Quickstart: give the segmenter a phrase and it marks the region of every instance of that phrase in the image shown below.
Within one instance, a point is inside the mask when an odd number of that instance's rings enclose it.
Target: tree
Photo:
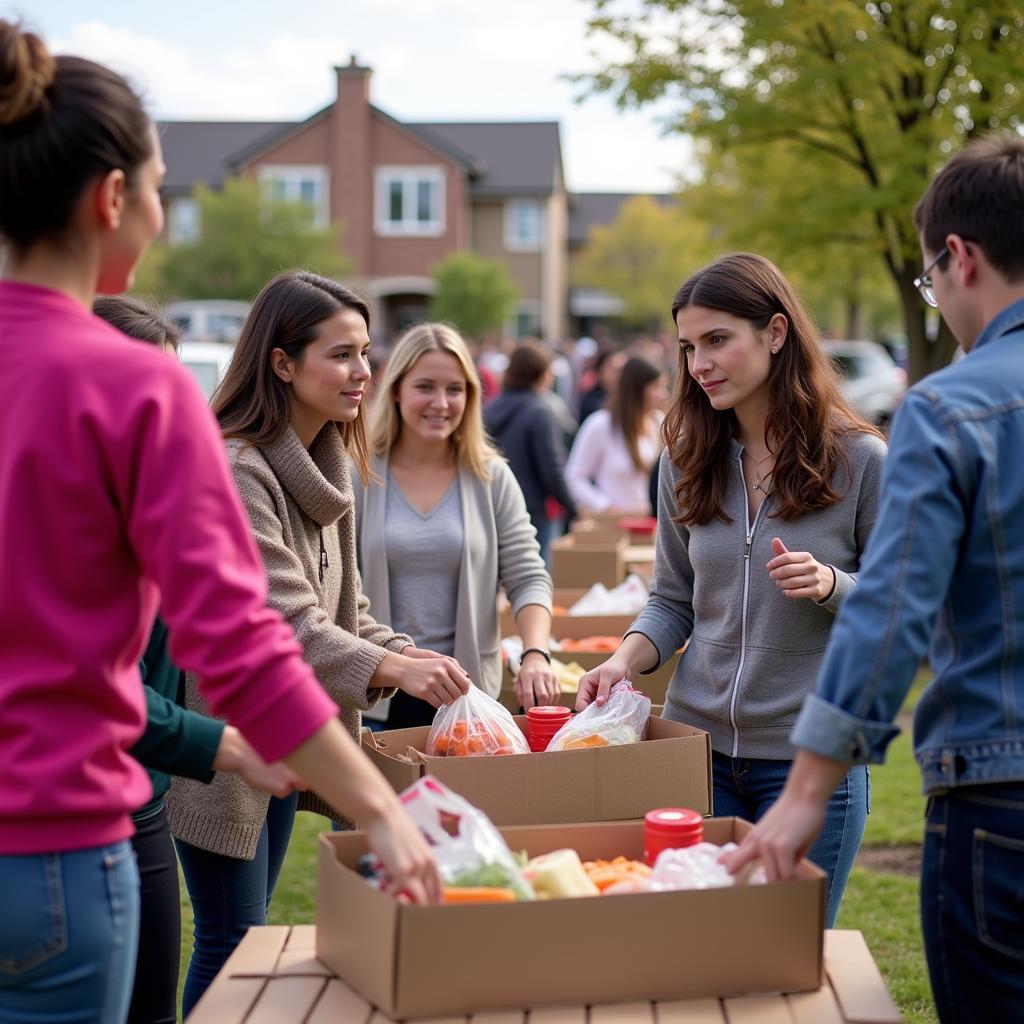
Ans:
[[[668,317],[672,295],[687,275],[709,260],[711,252],[705,226],[688,219],[679,204],[661,205],[652,197],[640,195],[632,198],[622,205],[616,218],[610,225],[593,227],[573,272],[574,284],[599,288],[622,300],[624,307],[622,318],[627,325],[652,331],[664,325]]]
[[[141,269],[138,287],[166,298],[219,298],[251,300],[271,277],[282,270],[303,267],[330,277],[346,273],[352,265],[340,250],[340,224],[324,228],[314,226],[308,204],[271,199],[256,180],[245,178],[228,178],[220,193],[200,184],[194,193],[200,208],[200,236],[194,243],[157,246]]]
[[[921,255],[912,219],[913,206],[935,170],[964,142],[985,130],[1022,128],[1022,96],[1017,81],[1024,54],[1024,15],[1012,0],[648,0],[619,14],[620,0],[595,0],[590,32],[617,42],[627,56],[581,78],[592,90],[611,92],[622,106],[668,101],[675,111],[670,130],[693,134],[711,153],[732,155],[738,168],[762,154],[790,153],[789,167],[799,167],[804,188],[816,197],[813,223],[805,210],[790,205],[792,182],[779,175],[764,181],[760,201],[800,219],[804,246],[816,236],[831,247],[847,234],[849,253],[880,260],[899,297],[914,380],[947,361],[954,343],[946,330],[931,342],[926,329],[926,311],[912,283],[921,270]]]
[[[429,314],[432,319],[450,322],[468,337],[479,338],[489,332],[499,330],[511,315],[518,292],[502,263],[485,259],[466,251],[451,253],[432,268],[432,275],[436,283],[436,290],[430,301]]]

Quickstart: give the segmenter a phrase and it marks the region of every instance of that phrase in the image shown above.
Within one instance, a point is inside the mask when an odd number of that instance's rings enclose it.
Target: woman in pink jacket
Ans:
[[[146,773],[127,752],[144,728],[145,704],[136,665],[159,599],[176,663],[197,673],[213,712],[235,724],[267,762],[283,759],[309,784],[366,828],[395,885],[419,900],[437,899],[441,885],[425,842],[405,817],[397,799],[335,719],[337,709],[315,681],[289,628],[266,606],[264,573],[229,474],[216,425],[189,373],[152,349],[129,340],[89,311],[96,292],[118,293],[131,285],[135,265],[163,224],[158,188],[164,172],[158,139],[137,97],[119,75],[83,59],[50,56],[40,38],[0,20],[0,236],[8,251],[0,297],[0,760],[0,889],[0,1020],[118,1022],[124,1017],[131,988],[138,918],[138,877],[130,845],[131,815],[152,793]]]

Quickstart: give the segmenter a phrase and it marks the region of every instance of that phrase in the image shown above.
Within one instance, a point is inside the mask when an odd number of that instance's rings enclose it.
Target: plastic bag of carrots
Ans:
[[[404,791],[400,798],[405,811],[429,843],[445,884],[444,903],[510,902],[536,899],[533,888],[526,880],[515,857],[494,825],[484,813],[431,776],[425,776]]]
[[[641,741],[644,737],[651,709],[651,700],[645,695],[633,689],[628,680],[623,679],[613,685],[604,706],[592,703],[563,726],[552,738],[547,748],[548,752],[630,744]]]
[[[437,711],[426,743],[426,753],[431,756],[475,756],[529,753],[529,745],[507,709],[476,686],[471,686],[468,692]]]

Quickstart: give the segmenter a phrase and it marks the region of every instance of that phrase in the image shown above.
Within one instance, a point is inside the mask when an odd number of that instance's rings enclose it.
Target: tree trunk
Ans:
[[[846,318],[845,337],[849,339],[860,339],[865,337],[862,326],[862,306],[859,298],[849,298],[846,303]]]
[[[928,338],[926,326],[926,315],[927,307],[913,283],[916,271],[909,268],[896,274],[895,278],[901,301],[905,331],[908,341],[909,358],[908,381],[911,385],[938,369],[948,365],[956,349],[956,341],[943,321],[937,336],[934,340]]]

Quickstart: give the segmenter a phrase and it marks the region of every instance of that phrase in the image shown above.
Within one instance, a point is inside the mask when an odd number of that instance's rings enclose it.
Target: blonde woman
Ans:
[[[383,375],[370,423],[371,467],[379,482],[365,487],[354,478],[359,557],[364,590],[377,617],[412,637],[416,644],[453,657],[468,671],[473,682],[494,697],[499,693],[501,676],[496,600],[499,586],[503,586],[512,605],[525,653],[515,689],[523,706],[555,703],[559,693],[547,650],[551,624],[551,585],[521,491],[508,466],[486,439],[483,425],[480,381],[464,341],[450,325],[426,323],[409,328],[396,342]],[[435,710],[428,704],[400,692],[391,700],[386,719],[389,729],[429,723]]]

